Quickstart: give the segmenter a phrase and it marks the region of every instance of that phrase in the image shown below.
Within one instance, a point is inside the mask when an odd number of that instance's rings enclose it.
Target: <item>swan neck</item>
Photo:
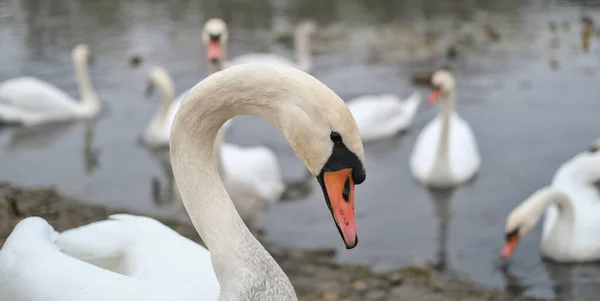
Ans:
[[[260,285],[263,290],[266,282],[273,290],[273,300],[298,300],[287,277],[272,257],[251,233],[236,210],[219,175],[214,146],[219,130],[226,121],[236,115],[254,115],[262,118],[281,129],[278,117],[283,113],[276,104],[289,95],[290,90],[280,86],[281,89],[272,89],[259,77],[241,76],[235,80],[218,80],[224,75],[220,72],[212,75],[192,88],[186,95],[172,127],[170,152],[175,181],[178,185],[183,203],[195,227],[210,251],[214,269],[221,288],[221,300],[236,300],[254,285]]]
[[[86,109],[86,112],[90,110],[90,115],[93,115],[99,108],[99,103],[97,95],[93,87],[89,76],[88,65],[86,59],[79,56],[73,58],[76,79],[78,84],[81,101],[82,106]]]
[[[559,220],[572,224],[574,211],[572,203],[570,199],[566,194],[555,188],[547,186],[539,190],[527,200],[524,202],[524,206],[530,210],[528,210],[532,218],[537,222],[541,217],[549,206],[556,204],[559,212]]]
[[[295,53],[299,69],[306,72],[310,72],[312,68],[311,47],[311,35],[309,31],[297,29],[294,34],[294,45]]]
[[[448,161],[448,155],[449,139],[451,123],[452,116],[454,109],[455,96],[455,92],[452,91],[447,94],[443,96],[440,113],[441,115],[441,128],[439,140],[439,144],[437,152],[437,158],[442,161]]]

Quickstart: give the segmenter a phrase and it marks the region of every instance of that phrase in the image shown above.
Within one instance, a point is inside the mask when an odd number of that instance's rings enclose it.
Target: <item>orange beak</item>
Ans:
[[[505,245],[501,253],[501,258],[504,260],[508,259],[514,252],[519,241],[519,237],[515,234],[516,235],[510,235],[506,241]]]
[[[323,172],[323,183],[321,183],[324,189],[326,200],[332,214],[335,223],[343,239],[347,249],[352,249],[358,244],[356,221],[354,207],[354,190],[355,184],[351,175],[353,169],[348,168],[337,171]]]
[[[435,104],[438,100],[440,96],[441,93],[439,88],[435,88],[430,94],[429,98],[429,102],[431,105]]]
[[[210,40],[208,44],[207,51],[208,60],[210,61],[214,61],[221,60],[223,56],[222,46],[220,41],[216,41]]]

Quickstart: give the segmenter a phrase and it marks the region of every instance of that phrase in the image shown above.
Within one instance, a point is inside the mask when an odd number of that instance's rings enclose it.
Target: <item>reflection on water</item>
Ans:
[[[439,243],[437,255],[433,266],[436,271],[441,272],[447,272],[447,251],[448,231],[448,227],[450,219],[450,203],[455,190],[453,187],[449,189],[432,189],[428,190],[429,195],[434,204],[437,220],[439,224],[438,228],[439,234]]]
[[[370,264],[379,270],[432,261],[439,272],[459,275],[490,287],[505,289],[517,295],[523,293],[569,300],[590,300],[600,289],[600,268],[593,266],[567,266],[544,263],[539,256],[540,226],[523,239],[508,269],[498,269],[498,255],[503,242],[503,227],[506,214],[534,191],[549,182],[557,167],[597,138],[600,87],[597,83],[600,70],[598,39],[592,37],[588,54],[582,51],[580,16],[582,11],[597,19],[600,1],[382,0],[274,0],[170,1],[0,0],[0,80],[28,74],[49,82],[72,95],[77,96],[70,55],[72,45],[84,41],[90,44],[97,61],[89,73],[107,114],[91,122],[76,122],[28,129],[12,128],[0,131],[0,179],[26,185],[54,185],[64,193],[85,201],[157,216],[188,218],[178,199],[167,156],[147,151],[137,140],[157,106],[144,100],[143,92],[148,65],[160,65],[169,70],[178,92],[190,87],[206,76],[205,54],[199,31],[208,17],[223,17],[230,25],[229,57],[255,51],[270,51],[293,58],[288,36],[296,22],[309,16],[320,24],[314,40],[314,75],[347,100],[366,94],[387,93],[407,95],[417,88],[409,82],[414,71],[430,71],[445,65],[453,69],[458,80],[458,113],[472,125],[483,157],[482,171],[474,182],[444,194],[432,193],[414,182],[408,170],[408,159],[417,134],[437,112],[437,107],[422,105],[409,131],[392,139],[365,145],[368,178],[356,191],[356,209],[361,243],[351,251],[344,250],[316,182],[305,183],[306,170],[276,129],[255,117],[238,116],[226,139],[242,146],[265,145],[277,152],[285,182],[303,183],[298,202],[284,202],[271,207],[260,223],[271,240],[289,247],[336,247],[339,261]],[[144,64],[136,70],[129,69],[127,59],[135,52],[144,57]],[[278,34],[283,43],[273,44]]]

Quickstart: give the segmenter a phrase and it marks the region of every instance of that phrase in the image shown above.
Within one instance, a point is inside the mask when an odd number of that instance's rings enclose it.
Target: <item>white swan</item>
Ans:
[[[435,88],[430,97],[430,101],[435,102],[440,96],[442,100],[441,111],[437,117],[428,123],[418,136],[410,158],[410,168],[414,177],[423,184],[434,187],[450,187],[459,185],[471,179],[478,171],[481,165],[481,158],[474,135],[468,123],[459,116],[454,109],[456,96],[454,76],[446,70],[440,70],[433,75],[432,82]]]
[[[81,101],[77,101],[67,94],[54,86],[33,77],[22,77],[11,79],[0,83],[0,122],[21,124],[25,126],[29,126],[44,123],[96,117],[100,110],[100,103],[91,83],[88,72],[88,62],[92,59],[90,48],[85,44],[77,44],[72,51],[72,58],[80,94]]]
[[[185,206],[195,227],[210,251],[210,257],[202,248],[150,219],[124,215],[111,220],[58,234],[42,219],[34,217],[25,219],[17,225],[0,252],[0,299],[28,301],[163,300],[216,300],[212,270],[218,280],[218,300],[259,300],[264,301],[297,300],[293,287],[281,268],[250,232],[237,213],[220,179],[213,153],[213,142],[224,122],[235,115],[250,114],[259,116],[277,126],[301,160],[322,186],[325,199],[347,248],[352,248],[358,243],[354,211],[354,185],[365,181],[364,152],[356,124],[344,103],[336,94],[316,79],[296,69],[249,64],[213,74],[195,86],[187,93],[173,125],[170,150],[174,173]],[[119,274],[71,257],[64,253],[72,254],[106,267],[111,266],[110,259],[120,260],[118,267]],[[109,221],[114,225],[113,229],[104,228]],[[128,220],[143,228],[125,224]]]
[[[373,95],[363,96],[350,101],[348,106],[356,121],[362,137],[363,141],[367,141],[388,138],[407,128],[413,120],[421,100],[421,93],[415,92],[407,99],[403,101],[396,96],[391,94]]]
[[[214,153],[220,165],[220,171],[225,181],[227,189],[230,193],[243,217],[251,216],[250,212],[256,210],[244,210],[240,206],[256,208],[261,202],[272,203],[279,201],[286,188],[281,175],[281,169],[275,153],[269,148],[260,146],[244,148],[224,142],[226,130],[231,126],[232,120],[228,120],[221,129],[214,146],[220,150]],[[160,67],[154,67],[149,71],[147,93],[151,93],[156,87],[162,96],[162,101],[147,127],[142,137],[145,144],[151,147],[168,147],[172,124],[176,113],[186,92],[182,93],[177,99],[173,100],[175,92],[173,83],[167,71]]]
[[[312,20],[305,20],[299,23],[294,32],[294,49],[297,61],[293,61],[287,58],[271,53],[251,53],[238,56],[226,62],[225,50],[228,40],[228,32],[226,24],[222,19],[210,19],[205,24],[203,31],[203,40],[207,47],[208,58],[212,61],[213,68],[219,68],[219,66],[227,68],[234,66],[251,63],[255,63],[270,64],[279,66],[294,67],[309,73],[312,69],[311,46],[311,37],[316,32],[317,24]]]
[[[142,136],[142,141],[147,145],[151,147],[168,147],[172,123],[174,119],[175,115],[181,104],[183,97],[187,91],[184,92],[175,99],[175,90],[174,85],[168,73],[164,68],[155,66],[151,68],[148,74],[146,93],[147,97],[151,95],[155,88],[158,89],[162,99],[157,110],[146,128]]]
[[[561,165],[555,174],[551,185],[541,188],[511,212],[506,221],[506,243],[501,255],[505,259],[512,255],[520,239],[536,225],[541,216],[545,213],[541,245],[541,252],[543,256],[557,262],[584,262],[600,260],[600,219],[600,194],[594,184],[600,181],[600,140],[598,139],[589,151],[581,153]]]

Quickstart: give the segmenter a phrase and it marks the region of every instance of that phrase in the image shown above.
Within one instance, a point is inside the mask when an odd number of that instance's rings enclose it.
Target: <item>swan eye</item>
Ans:
[[[340,134],[334,131],[332,131],[330,135],[330,139],[335,143],[337,144],[342,142],[342,138]]]

